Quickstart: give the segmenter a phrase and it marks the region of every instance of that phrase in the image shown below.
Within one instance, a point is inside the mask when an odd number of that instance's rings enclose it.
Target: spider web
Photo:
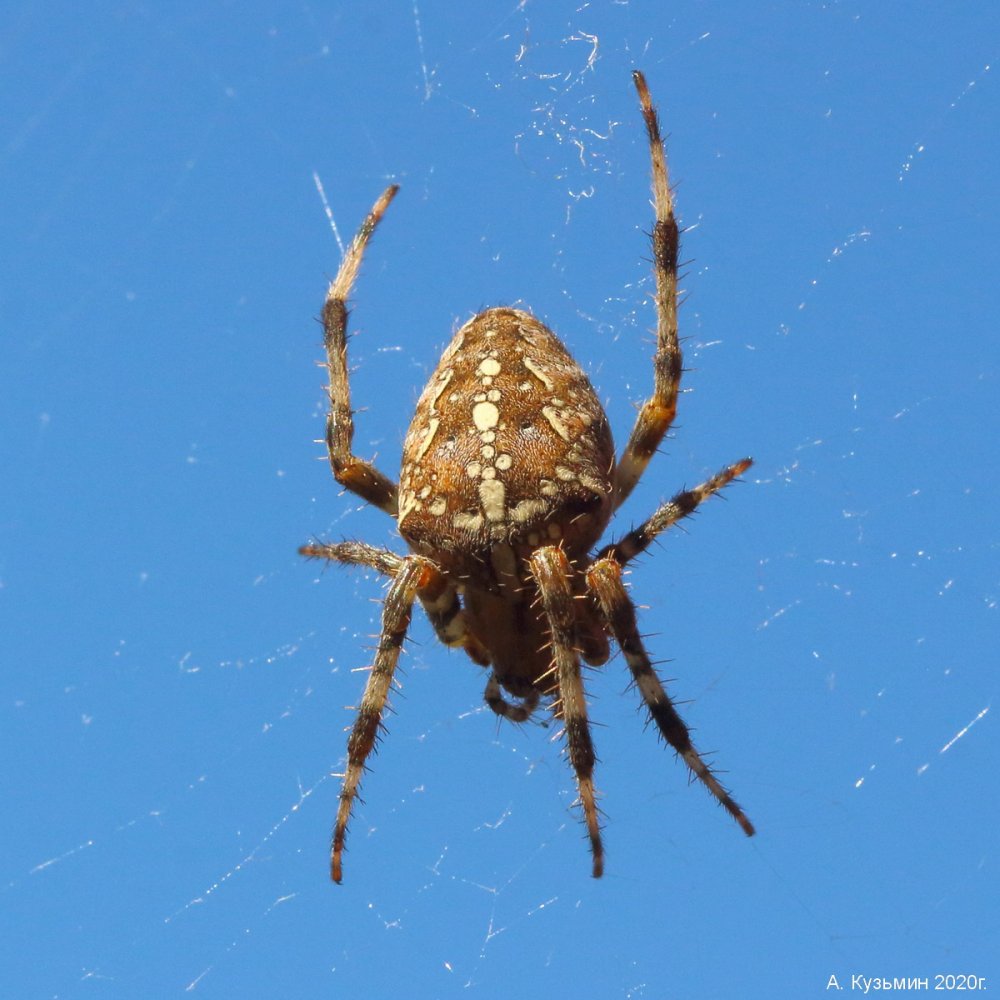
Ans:
[[[995,771],[997,579],[993,242],[998,205],[986,150],[997,126],[996,15],[959,3],[944,21],[846,3],[758,10],[734,4],[494,4],[459,12],[408,1],[376,16],[345,3],[326,8],[135,8],[101,20],[24,4],[13,19],[6,70],[23,84],[2,158],[12,256],[2,280],[7,489],[3,564],[7,769],[4,981],[17,996],[535,995],[690,997],[803,996],[862,977],[996,976]],[[320,328],[307,325],[344,242],[387,180],[403,186],[371,248],[353,301],[351,355],[360,452],[394,473],[411,405],[454,326],[483,305],[522,302],[561,334],[597,384],[620,443],[651,380],[648,156],[629,73],[644,68],[663,120],[684,234],[685,387],[676,428],[613,528],[619,535],[670,493],[750,451],[752,472],[646,557],[629,576],[651,649],[697,738],[760,830],[749,843],[645,727],[620,657],[588,676],[608,853],[605,879],[594,882],[557,727],[500,725],[481,700],[484,673],[441,647],[416,615],[383,739],[351,826],[343,887],[326,883],[326,852],[345,740],[378,624],[379,580],[301,563],[294,548],[311,537],[356,537],[402,550],[385,516],[336,493],[321,448]]]

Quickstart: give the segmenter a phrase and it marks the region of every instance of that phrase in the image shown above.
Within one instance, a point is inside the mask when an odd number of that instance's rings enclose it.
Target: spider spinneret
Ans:
[[[340,883],[347,825],[367,759],[374,746],[415,601],[420,601],[442,643],[463,649],[475,663],[490,669],[484,699],[494,712],[515,722],[527,721],[544,697],[562,723],[589,837],[595,878],[603,872],[603,850],[593,778],[594,760],[580,661],[596,666],[609,659],[611,638],[621,649],[638,690],[660,733],[749,836],[755,829],[694,748],[688,731],[652,666],[637,625],[635,607],[623,583],[621,570],[659,534],[748,469],[752,460],[743,459],[661,505],[643,524],[591,556],[614,512],[630,494],[673,421],[682,369],[677,327],[678,232],[657,116],[642,73],[633,73],[646,126],[652,163],[655,221],[652,235],[657,327],[653,393],[641,409],[621,458],[617,460],[608,419],[588,378],[554,333],[528,312],[510,308],[487,308],[457,330],[420,398],[404,443],[399,485],[352,453],[353,423],[346,359],[347,301],[368,242],[398,188],[388,187],[363,223],[329,289],[323,313],[330,400],[326,441],[336,482],[392,515],[412,552],[406,557],[359,542],[306,545],[301,554],[373,568],[390,579],[376,654],[351,734],[331,853],[331,876]]]

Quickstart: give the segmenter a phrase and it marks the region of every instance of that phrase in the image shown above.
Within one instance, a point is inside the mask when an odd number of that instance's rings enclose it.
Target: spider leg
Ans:
[[[634,70],[633,79],[639,96],[650,147],[655,218],[652,234],[653,266],[656,284],[657,346],[654,358],[654,390],[650,398],[643,404],[615,472],[615,508],[619,507],[633,490],[674,419],[682,370],[682,353],[679,345],[677,321],[677,276],[679,233],[674,213],[665,153],[657,116],[643,74]]]
[[[342,855],[348,822],[367,759],[373,749],[382,726],[382,716],[402,647],[411,618],[412,606],[419,589],[427,584],[428,578],[439,573],[432,565],[419,556],[411,556],[404,559],[391,583],[383,605],[382,626],[376,653],[347,746],[347,762],[333,835],[331,855],[331,878],[338,883],[342,880]]]
[[[563,720],[569,757],[576,776],[593,858],[592,874],[596,879],[603,873],[603,852],[593,778],[595,754],[590,732],[579,657],[576,647],[576,615],[571,585],[572,570],[564,552],[556,546],[544,546],[531,554],[530,563],[551,635],[558,699],[556,715]]]
[[[348,565],[365,566],[391,578],[397,575],[405,559],[390,550],[357,541],[345,541],[338,543],[312,543],[299,548],[299,554],[309,558],[322,558],[330,561]]]
[[[417,595],[440,641],[450,647],[461,647],[478,665],[487,666],[490,662],[489,653],[477,637],[471,632],[455,586],[445,575],[428,563],[429,570],[426,579],[418,588]],[[347,565],[366,566],[390,578],[397,577],[406,560],[390,550],[355,541],[346,541],[339,543],[313,543],[300,548],[298,553],[309,558],[321,558]]]
[[[370,463],[353,455],[352,448],[354,431],[347,363],[347,298],[357,276],[366,247],[386,209],[398,190],[398,186],[392,184],[380,197],[364,221],[353,240],[328,291],[322,314],[329,381],[328,391],[330,406],[327,420],[326,441],[333,475],[339,484],[393,516],[398,512],[397,485]]]
[[[677,521],[693,513],[700,504],[726,486],[752,465],[752,459],[746,458],[723,469],[708,480],[689,490],[682,491],[661,505],[649,519],[618,541],[606,547],[598,553],[598,559],[611,558],[621,567],[644,551],[656,537]]]
[[[738,823],[748,837],[755,833],[754,827],[743,811],[722,786],[692,744],[688,728],[674,707],[651,663],[642,641],[637,625],[635,607],[622,582],[620,565],[611,557],[597,560],[587,572],[587,582],[597,599],[611,632],[620,646],[644,702],[663,737],[684,760],[687,765]]]

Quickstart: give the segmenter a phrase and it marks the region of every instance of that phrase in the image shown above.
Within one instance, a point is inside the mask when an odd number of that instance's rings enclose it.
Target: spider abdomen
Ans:
[[[517,555],[517,563],[541,545],[559,543],[571,554],[583,554],[599,539],[613,509],[614,448],[608,421],[590,381],[553,332],[528,312],[496,307],[478,314],[456,333],[420,397],[404,444],[399,493],[399,531],[416,551],[430,555],[447,569],[477,575],[496,562],[496,547]],[[494,567],[498,576],[506,575],[503,568]]]

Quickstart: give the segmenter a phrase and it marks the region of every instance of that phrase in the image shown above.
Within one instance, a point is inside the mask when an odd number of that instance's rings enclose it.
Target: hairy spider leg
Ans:
[[[682,370],[682,354],[678,340],[677,301],[679,234],[674,212],[666,159],[657,115],[642,72],[634,71],[633,78],[639,97],[648,136],[652,168],[655,220],[652,234],[653,268],[656,285],[657,345],[653,360],[654,380],[653,393],[643,404],[617,466],[615,476],[615,509],[619,507],[632,492],[675,417]]]
[[[374,659],[347,746],[347,762],[333,834],[331,853],[331,878],[338,883],[342,881],[342,857],[348,823],[368,756],[373,750],[382,726],[382,716],[411,618],[412,606],[419,589],[428,585],[435,575],[440,575],[436,568],[421,556],[410,556],[405,558],[391,583],[383,605],[382,627]]]
[[[357,277],[365,249],[388,206],[398,191],[398,185],[391,185],[381,195],[363,222],[352,242],[328,291],[322,313],[322,319],[329,377],[328,392],[330,404],[327,421],[326,440],[330,464],[336,481],[345,488],[393,516],[398,512],[397,485],[367,461],[357,458],[352,452],[354,428],[347,363],[347,297]]]
[[[391,550],[354,540],[337,543],[327,543],[315,542],[299,547],[299,554],[308,558],[319,558],[345,565],[364,566],[372,569],[389,578],[396,577],[405,559]]]
[[[576,647],[576,615],[571,585],[572,569],[564,552],[556,546],[545,546],[532,553],[530,562],[551,634],[552,652],[556,679],[557,701],[553,708],[555,715],[563,721],[568,754],[575,773],[593,858],[592,874],[596,879],[602,876],[604,854],[600,831],[593,775],[595,753],[590,732],[579,656]]]
[[[679,520],[692,514],[702,502],[718,492],[752,466],[752,459],[745,458],[738,462],[726,467],[708,480],[689,490],[682,491],[661,505],[652,516],[617,542],[611,544],[598,553],[597,559],[608,557],[623,566],[643,552],[657,536]]]
[[[748,837],[754,834],[754,827],[743,811],[719,782],[692,744],[688,728],[676,710],[654,669],[644,646],[638,629],[634,605],[621,580],[621,566],[611,558],[602,558],[593,564],[587,572],[588,584],[597,599],[611,633],[621,648],[640,694],[662,736],[684,760],[692,772],[701,780],[720,803],[734,818]]]

